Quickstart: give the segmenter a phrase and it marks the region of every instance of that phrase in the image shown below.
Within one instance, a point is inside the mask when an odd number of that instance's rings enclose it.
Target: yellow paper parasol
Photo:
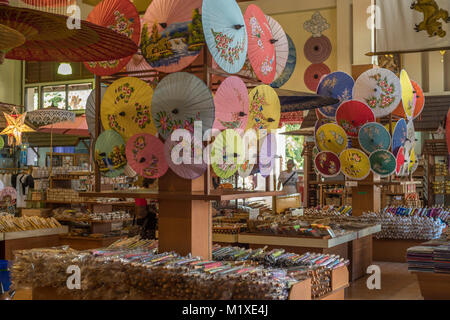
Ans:
[[[370,162],[368,156],[362,151],[358,149],[347,149],[342,152],[339,157],[341,162],[341,171],[347,178],[357,180],[363,180],[369,175],[370,171]]]
[[[243,142],[241,137],[234,129],[227,129],[221,133],[216,137],[211,150],[211,161],[213,170],[220,178],[227,179],[233,175],[238,169],[239,165],[243,164],[244,148]]]
[[[341,127],[333,123],[329,123],[321,126],[317,131],[315,136],[317,148],[321,151],[329,151],[339,154],[348,147],[348,138],[345,130]]]
[[[404,69],[403,71],[402,69],[400,77],[400,81],[402,92],[402,103],[407,119],[412,119],[414,112],[416,101],[416,99],[415,90],[407,73]]]
[[[255,129],[253,130],[265,129],[269,130],[278,128],[281,115],[281,105],[277,94],[274,89],[267,85],[259,85],[252,90],[249,95],[250,103],[249,112],[249,116],[246,129]]]
[[[102,124],[105,130],[112,129],[121,134],[125,141],[135,134],[143,133],[156,134],[156,129],[152,117],[151,108],[151,104],[153,93],[153,89],[145,82],[137,78],[130,77],[126,77],[117,80],[110,85],[106,91],[101,106],[101,116]]]

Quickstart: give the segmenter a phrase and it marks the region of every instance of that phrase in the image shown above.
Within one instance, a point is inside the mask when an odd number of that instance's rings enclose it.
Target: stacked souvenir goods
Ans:
[[[434,248],[431,246],[417,246],[408,248],[407,253],[408,271],[413,271],[432,272],[434,271],[433,254]]]
[[[270,251],[266,251],[266,247],[257,249],[246,249],[238,247],[225,247],[215,246],[213,249],[213,259],[221,261],[251,261],[269,267],[285,268],[289,276],[297,278],[300,277],[306,277],[311,278],[312,292],[312,297],[317,298],[331,291],[331,270],[348,265],[349,261],[337,255],[314,253],[306,253],[302,255],[293,253],[288,253],[283,249],[275,249]]]
[[[219,222],[214,222],[213,225],[213,233],[232,234],[236,234],[241,232],[245,232],[247,229],[247,223],[239,223]]]
[[[444,222],[448,222],[450,218],[450,212],[447,208],[439,207],[426,208],[414,207],[410,207],[400,206],[398,207],[386,207],[383,211],[399,216],[409,216],[428,217],[436,219],[439,219]]]
[[[56,219],[52,218],[45,218],[34,216],[15,217],[11,215],[4,215],[0,217],[0,232],[13,232],[31,230],[39,229],[56,228],[61,227],[61,225]]]
[[[334,206],[326,206],[322,208],[308,208],[304,209],[304,216],[326,217],[347,216],[351,216],[352,211],[352,207],[350,206],[332,207]]]
[[[447,176],[448,174],[448,168],[446,164],[444,163],[436,163],[434,166],[434,176]]]
[[[157,253],[153,250],[133,247],[133,243],[124,243],[116,248],[110,248],[88,252],[80,252],[66,248],[18,250],[12,272],[13,281],[17,288],[22,286],[41,287],[55,287],[59,295],[69,294],[78,299],[125,299],[129,298],[162,299],[255,299],[259,300],[272,299],[287,299],[290,287],[297,280],[288,276],[285,270],[261,267],[238,262],[212,261],[190,256],[183,257],[173,252]],[[81,290],[69,290],[66,285],[67,277],[66,270],[69,265],[78,265],[83,275]]]
[[[73,202],[78,202],[89,201],[89,199],[82,197],[80,197],[78,192],[74,190],[70,189],[59,189],[53,188],[55,189],[48,189],[47,192],[47,200],[50,201],[58,201],[70,203]]]
[[[435,265],[434,270],[435,272],[439,273],[443,273],[450,274],[450,243],[446,243],[448,244],[438,246],[434,251],[433,254],[433,260]]]

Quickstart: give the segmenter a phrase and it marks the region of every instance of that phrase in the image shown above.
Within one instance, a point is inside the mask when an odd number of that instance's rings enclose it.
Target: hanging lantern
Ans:
[[[6,127],[0,134],[1,135],[8,135],[8,144],[11,146],[16,146],[21,145],[22,141],[22,133],[27,132],[34,132],[35,130],[25,124],[26,112],[20,115],[16,113],[15,108],[12,114],[9,115],[5,113],[3,113],[6,119],[7,123]]]

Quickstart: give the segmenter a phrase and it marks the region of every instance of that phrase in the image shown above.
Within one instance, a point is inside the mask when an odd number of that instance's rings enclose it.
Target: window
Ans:
[[[43,106],[44,108],[51,107],[56,107],[62,109],[66,109],[66,85],[61,85],[57,86],[46,86],[42,87]]]
[[[68,109],[71,110],[78,110],[85,109],[86,104],[90,93],[92,89],[92,83],[84,83],[82,84],[76,84],[68,85]]]
[[[25,89],[25,105],[27,113],[29,111],[37,110],[39,106],[38,92],[38,87],[31,87]]]

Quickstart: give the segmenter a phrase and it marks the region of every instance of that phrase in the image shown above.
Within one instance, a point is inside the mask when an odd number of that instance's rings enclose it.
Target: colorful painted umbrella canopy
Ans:
[[[359,132],[358,138],[360,146],[363,150],[369,154],[375,151],[380,150],[388,150],[391,145],[391,137],[389,133],[386,128],[382,125],[373,121],[372,123],[368,123],[362,126]]]
[[[26,39],[24,44],[11,50],[7,54],[5,58],[32,61],[58,61],[65,62],[98,61],[110,60],[122,58],[132,55],[137,51],[137,46],[132,40],[127,37],[107,28],[82,20],[80,22],[80,28],[69,29],[67,26],[68,20],[67,16],[53,14],[41,11],[16,7],[0,4],[0,23],[16,30],[23,34]]]
[[[194,139],[184,139],[180,141],[172,141],[170,138],[165,141],[164,147],[165,157],[169,167],[177,175],[185,179],[195,179],[201,176],[206,171],[207,167],[203,160],[202,153],[203,146],[202,142]]]
[[[322,63],[317,63],[319,64],[311,64],[306,70],[304,74],[304,82],[308,89],[314,92],[317,90],[321,79],[325,76],[331,72],[331,71],[328,66]]]
[[[332,119],[324,118],[320,119],[319,119],[315,122],[314,133],[314,137],[316,136],[317,132],[317,131],[321,126],[325,124],[329,124],[331,123],[336,124]]]
[[[306,58],[312,63],[321,63],[327,60],[331,54],[332,50],[332,46],[331,42],[328,37],[323,35],[319,37],[310,37],[306,42],[304,48],[304,53]]]
[[[336,154],[340,154],[343,150],[347,148],[348,142],[348,138],[346,133],[343,128],[335,124],[327,124],[320,126],[316,133],[315,140],[316,138],[316,145],[320,151],[330,151]]]
[[[360,76],[356,81],[353,90],[353,99],[363,101],[371,108],[374,113],[376,118],[386,116],[396,109],[402,98],[402,92],[399,78],[391,71],[383,68],[375,68],[367,71],[360,75]]]
[[[86,104],[85,110],[86,120],[88,126],[88,130],[91,136],[91,137],[95,137],[95,126],[97,119],[96,120],[95,107],[95,90],[92,90],[88,97]],[[102,101],[107,88],[103,85],[101,88],[101,99]]]
[[[152,84],[155,80],[156,79],[152,76],[148,76],[144,73],[148,73],[148,71],[152,70],[152,68],[141,54],[139,52],[135,54],[134,54],[131,59],[126,66],[126,71],[131,73],[132,72],[133,72],[133,76],[139,77],[142,81],[150,82],[150,84],[153,88]],[[135,72],[139,72],[140,73],[135,73]]]
[[[357,180],[362,180],[366,178],[370,173],[370,164],[369,157],[362,151],[358,149],[346,149],[341,153],[339,157],[341,162],[341,171],[347,178]]]
[[[334,105],[322,107],[318,109],[320,113],[324,116],[328,118],[335,118],[337,109],[343,102],[347,101],[352,99],[352,94],[354,83],[354,81],[352,77],[346,73],[342,72],[334,72],[327,75],[321,80],[317,89],[317,94],[328,97],[331,97],[339,100],[339,102]]]
[[[213,170],[220,178],[227,179],[233,175],[238,170],[238,166],[244,162],[243,159],[244,148],[241,136],[236,131],[231,129],[227,129],[219,134],[214,141],[211,150],[211,162]]]
[[[414,149],[412,149],[410,155],[410,162],[408,168],[408,172],[411,174],[415,172],[417,170],[419,163],[417,156]]]
[[[425,97],[422,89],[418,83],[412,80],[411,79],[411,83],[414,89],[414,92],[416,99],[414,111],[413,119],[416,119],[422,112],[425,105]],[[393,113],[393,115],[400,116],[398,117],[406,118],[404,107],[402,102],[399,105]]]
[[[286,35],[288,43],[288,56],[286,64],[284,69],[282,73],[277,77],[276,78],[274,82],[272,82],[271,87],[275,88],[279,88],[283,86],[291,77],[295,70],[297,57],[295,44],[289,36],[287,33]],[[279,61],[277,58],[277,63],[279,63]]]
[[[401,171],[405,163],[405,157],[404,148],[402,147],[401,146],[398,150],[396,157],[396,169],[395,171],[397,175],[400,175],[401,173]]]
[[[252,90],[249,95],[250,102],[248,123],[247,124],[247,129],[252,129],[256,130],[265,129],[269,130],[278,128],[281,115],[281,105],[277,94],[274,89],[267,85],[259,85]]]
[[[336,120],[339,125],[344,129],[349,136],[353,137],[357,137],[359,133],[360,129],[364,124],[375,121],[375,117],[372,111],[365,103],[355,100],[351,100],[345,102],[340,105],[336,113]]]
[[[202,27],[202,18],[200,12],[202,4],[202,0],[154,0],[147,9],[142,21],[142,32],[140,45],[142,54],[150,65],[157,70],[167,73],[177,72],[187,67],[196,59],[203,47],[205,42]]]
[[[181,72],[170,74],[162,79],[157,86],[152,101],[152,115],[157,129],[160,135],[165,139],[176,129],[186,129],[194,132],[194,121],[201,121],[203,132],[212,128],[214,120],[214,115],[215,111],[213,98],[211,92],[204,82],[194,75],[189,73]]]
[[[121,134],[126,142],[132,136],[138,133],[146,133],[155,134],[156,130],[155,125],[152,119],[152,108],[151,104],[153,93],[153,89],[146,83],[138,78],[130,77],[124,77],[115,81],[108,87],[102,100],[101,109],[101,118],[103,127],[107,130],[112,129]]]
[[[275,79],[276,71],[276,59],[274,41],[268,22],[262,10],[257,6],[252,4],[247,7],[244,17],[247,30],[248,40],[248,57],[251,63],[253,69],[259,79],[266,84],[270,84]]]
[[[407,122],[407,137],[404,145],[405,149],[405,154],[407,154],[409,155],[414,148],[415,144],[415,130],[413,120]]]
[[[235,0],[204,0],[202,8],[202,20],[205,39],[210,52],[213,58],[222,69],[227,72],[233,74],[239,72],[242,68],[245,62],[247,56],[248,42],[244,18],[240,8]]]
[[[408,120],[413,118],[416,101],[416,96],[414,88],[408,75],[406,71],[402,70],[400,75],[400,79],[402,95],[402,103],[404,110],[405,113]]]
[[[128,0],[103,0],[91,11],[87,18],[88,21],[115,31],[131,39],[137,45],[139,44],[141,28],[139,14],[136,8],[132,2]],[[116,60],[93,62],[84,62],[84,64],[91,73],[101,76],[105,76],[117,73],[125,67],[132,57],[132,54],[131,56]]]
[[[259,156],[259,167],[260,173],[262,177],[268,177],[274,167],[275,163],[275,159],[277,148],[276,138],[274,134],[268,134],[262,142],[261,144]]]
[[[106,130],[99,135],[96,141],[95,146],[95,150],[94,159],[97,164],[99,168],[100,173],[104,176],[109,177],[116,177],[124,173],[124,166],[128,163],[125,154],[125,143],[121,135],[113,130]]]
[[[244,162],[238,168],[238,172],[241,177],[245,178],[252,174],[252,172],[258,161],[258,149],[256,132],[248,131],[244,133],[242,140],[244,147]]]
[[[371,168],[374,173],[379,175],[382,177],[387,177],[391,175],[395,172],[396,168],[396,158],[392,153],[387,150],[378,150],[372,153],[371,152],[369,159]]]
[[[275,48],[276,60],[276,72],[275,79],[278,79],[284,71],[289,55],[289,44],[287,36],[282,27],[275,19],[271,17],[266,15],[267,20],[271,31]]]
[[[401,119],[396,123],[392,138],[392,151],[394,155],[397,155],[399,148],[404,146],[406,142],[408,137],[407,134],[407,124],[405,120]]]
[[[225,79],[218,88],[214,97],[215,111],[215,119],[213,127],[220,130],[231,129],[240,129],[245,130],[247,124],[249,109],[249,98],[246,84],[238,77],[232,76]]]
[[[48,108],[40,109],[28,112],[27,113],[27,120],[31,122],[34,126],[42,126],[60,122],[67,121],[74,121],[76,116],[74,112],[53,107]]]
[[[314,160],[315,166],[319,173],[324,177],[328,178],[337,176],[340,172],[341,168],[339,157],[333,152],[326,151],[318,153]]]
[[[0,50],[3,51],[7,51],[11,49],[22,45],[26,40],[23,34],[20,32],[14,29],[2,24],[0,24]]]
[[[131,137],[126,144],[126,158],[131,168],[140,176],[147,178],[158,178],[164,175],[168,169],[168,165],[165,157],[164,148],[164,144],[157,138],[150,134],[140,133]]]
[[[88,137],[89,133],[85,115],[80,115],[82,116],[76,117],[74,121],[69,120],[69,121],[60,122],[53,124],[40,127],[38,131],[40,132],[44,132],[58,134],[81,136]]]

